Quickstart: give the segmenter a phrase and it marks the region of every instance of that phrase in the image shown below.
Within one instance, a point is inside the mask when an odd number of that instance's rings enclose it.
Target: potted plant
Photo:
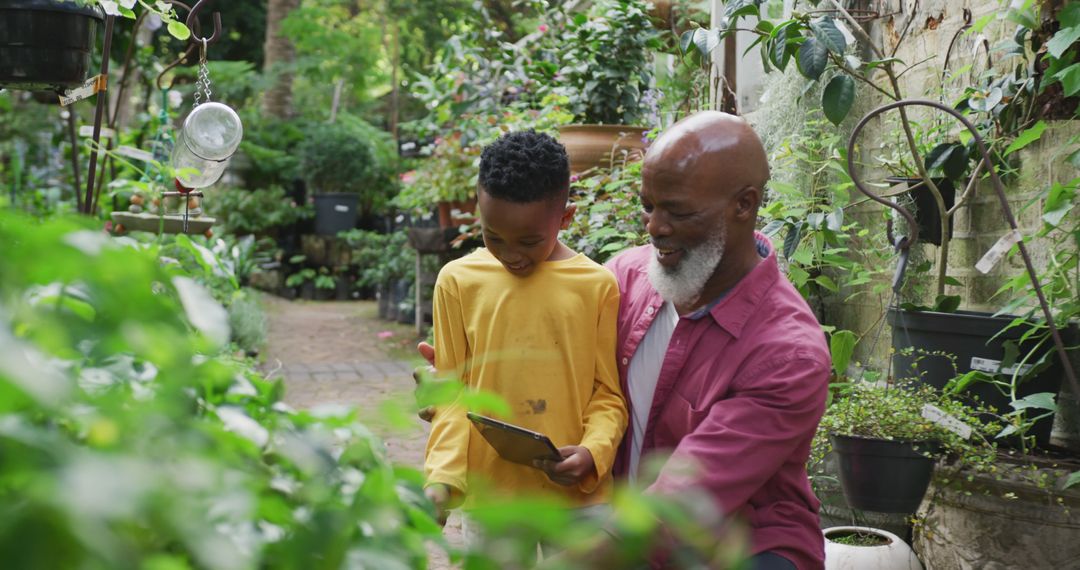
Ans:
[[[570,156],[571,172],[580,173],[594,167],[609,168],[622,154],[639,157],[643,155],[649,108],[646,95],[652,78],[650,50],[660,48],[659,34],[650,22],[647,3],[641,0],[602,0],[592,5],[587,13],[569,16],[562,22],[558,33],[550,35],[552,40],[532,67],[542,93],[545,89],[568,98],[567,109],[573,113],[575,123],[559,127],[560,138]]]
[[[922,570],[923,566],[910,546],[895,534],[880,529],[858,526],[829,527],[823,531],[825,539],[825,570],[867,569],[884,570]]]
[[[814,457],[823,460],[826,453],[835,450],[839,461],[839,477],[844,496],[851,508],[888,513],[915,513],[930,482],[936,460],[942,457],[949,457],[966,464],[992,461],[995,447],[986,439],[997,433],[997,425],[980,417],[978,412],[960,399],[924,385],[888,384],[860,380],[834,387],[838,392],[826,410],[814,441]]]
[[[320,235],[333,235],[351,229],[356,225],[358,216],[363,219],[371,215],[374,210],[386,202],[393,187],[390,173],[393,167],[387,164],[387,151],[383,147],[390,143],[376,136],[375,129],[357,118],[338,116],[338,122],[330,124],[316,124],[310,130],[306,139],[299,147],[301,173],[314,194],[315,218],[315,232]]]

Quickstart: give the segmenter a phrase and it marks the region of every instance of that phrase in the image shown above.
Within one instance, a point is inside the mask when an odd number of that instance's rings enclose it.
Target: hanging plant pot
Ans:
[[[1015,327],[1003,333],[998,334],[1017,317],[1009,315],[994,316],[987,313],[967,311],[947,313],[889,308],[887,319],[892,328],[893,373],[896,378],[911,378],[942,389],[953,377],[977,370],[990,374],[1012,374],[1012,368],[1003,368],[1006,357],[1006,341],[1018,342],[1026,327]],[[1061,363],[1050,344],[1039,356],[1047,361],[1044,370],[1035,371],[1018,386],[1018,398],[1044,392],[1058,394],[1064,374]],[[1010,398],[989,383],[975,382],[967,388],[966,392],[999,411],[1011,411]],[[1049,442],[1053,425],[1053,416],[1038,420],[1029,433],[1040,447],[1045,447]],[[1062,331],[1066,345],[1074,345],[1078,329],[1074,326]],[[1019,343],[1019,353],[1022,357],[1034,346],[1034,342]],[[955,368],[952,360],[945,355],[955,357]]]
[[[559,127],[559,140],[564,145],[569,156],[571,173],[578,174],[593,168],[609,169],[614,165],[619,165],[625,160],[631,161],[643,159],[646,146],[644,138],[649,128],[620,125],[577,124]]]
[[[70,1],[48,0],[4,0],[0,5],[0,87],[24,90],[61,90],[83,84],[91,71],[91,58],[104,17],[97,6],[80,6]]]
[[[831,527],[823,531],[825,539],[825,570],[861,570],[865,569],[884,570],[922,570],[923,566],[910,546],[893,533],[874,528],[857,526]]]
[[[935,461],[922,453],[936,450],[937,446],[928,442],[910,442],[834,434],[829,437],[839,458],[841,487],[848,504],[855,509],[893,513],[915,513],[931,480]]]
[[[941,246],[942,239],[941,226],[941,216],[932,192],[928,186],[919,178],[908,178],[892,177],[885,180],[893,184],[905,184],[914,203],[914,214],[919,230],[919,241]],[[955,203],[955,188],[952,180],[944,178],[934,178],[933,181],[941,193],[946,209],[952,208]],[[948,229],[948,235],[951,240],[953,233],[952,219],[950,219]]]

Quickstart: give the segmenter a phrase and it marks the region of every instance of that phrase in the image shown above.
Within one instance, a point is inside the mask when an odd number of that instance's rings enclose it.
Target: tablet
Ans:
[[[562,458],[558,450],[547,436],[530,430],[471,412],[467,412],[467,416],[473,423],[481,434],[503,459],[532,467],[535,460],[547,459],[560,462]]]

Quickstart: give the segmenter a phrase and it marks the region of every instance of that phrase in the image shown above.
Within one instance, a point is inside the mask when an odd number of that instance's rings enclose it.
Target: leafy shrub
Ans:
[[[415,280],[415,252],[408,244],[408,236],[405,230],[387,234],[355,229],[339,234],[353,250],[351,257],[352,261],[358,268],[358,286],[375,287],[401,280]]]
[[[314,414],[295,412],[281,404],[282,384],[259,377],[248,364],[221,353],[229,336],[225,311],[175,263],[160,263],[155,245],[143,246],[127,238],[113,239],[73,221],[32,222],[0,211],[0,242],[14,245],[0,260],[0,453],[5,458],[0,467],[0,539],[8,566],[22,568],[281,568],[361,566],[422,568],[426,563],[425,540],[442,540],[420,489],[419,473],[390,466],[381,444],[348,412]]]
[[[280,227],[289,225],[313,215],[313,208],[307,204],[298,204],[292,201],[280,186],[272,186],[265,189],[250,191],[239,189],[234,189],[218,192],[204,202],[208,214],[216,219],[218,224],[225,233],[237,235],[258,234],[266,234]]]
[[[232,341],[248,354],[258,353],[266,341],[267,325],[267,318],[255,293],[249,290],[243,290],[234,297],[232,302],[228,307],[228,317]]]
[[[312,125],[305,140],[298,149],[302,174],[312,191],[319,193],[354,192],[360,195],[360,211],[362,215],[367,215],[383,206],[395,190],[396,160],[395,147],[387,134],[375,128],[356,117],[342,116],[337,123]]]
[[[256,113],[243,113],[244,139],[241,143],[240,152],[248,158],[244,175],[245,183],[251,188],[268,188],[274,186],[289,187],[300,175],[300,161],[297,155],[297,149],[305,139],[306,132],[304,123],[264,117]]]
[[[572,201],[577,207],[574,219],[562,237],[569,247],[586,255],[599,263],[603,263],[621,251],[648,242],[641,219],[639,195],[641,179],[641,162],[634,162],[619,166],[609,172],[603,172],[598,175],[577,179],[572,184]]]
[[[593,5],[587,14],[578,14],[567,18],[559,33],[553,36],[554,43],[548,46],[546,58],[532,68],[539,76],[532,78],[540,85],[551,85],[555,93],[569,98],[569,107],[578,122],[634,125],[643,122],[649,109],[644,95],[652,80],[651,50],[660,48],[659,35],[648,16],[645,2],[638,0],[601,0]]]

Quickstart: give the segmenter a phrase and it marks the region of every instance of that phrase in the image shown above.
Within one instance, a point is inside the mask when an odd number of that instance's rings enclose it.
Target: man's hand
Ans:
[[[425,367],[417,367],[413,372],[414,382],[419,385],[424,374],[430,376],[435,374],[435,370],[434,366],[435,360],[435,351],[434,347],[426,342],[420,342],[417,346],[418,353],[430,364]],[[424,421],[431,422],[435,415],[435,408],[431,405],[418,410],[418,417]]]
[[[559,461],[543,460],[537,461],[535,466],[545,472],[552,481],[560,485],[569,486],[578,484],[586,477],[595,472],[595,465],[591,453],[587,448],[580,446],[565,446],[558,449],[563,459]]]
[[[444,484],[436,483],[424,488],[425,496],[434,503],[436,511],[436,519],[440,525],[445,525],[448,515],[448,509],[451,497],[451,491],[449,486]]]

